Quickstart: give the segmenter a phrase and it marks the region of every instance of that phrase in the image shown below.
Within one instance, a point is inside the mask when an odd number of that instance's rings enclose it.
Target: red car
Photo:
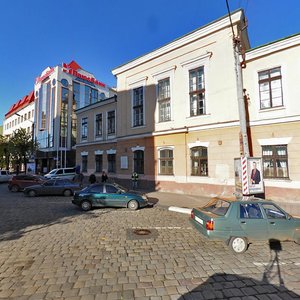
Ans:
[[[33,185],[40,184],[46,181],[47,179],[41,176],[35,175],[25,174],[21,174],[23,175],[16,175],[12,177],[9,181],[8,185],[8,189],[13,192],[16,192],[21,191],[26,187]]]

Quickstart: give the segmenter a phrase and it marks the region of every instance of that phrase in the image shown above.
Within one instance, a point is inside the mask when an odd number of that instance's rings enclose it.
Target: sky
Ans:
[[[100,81],[112,87],[116,86],[116,80],[111,71],[118,66],[160,47],[194,30],[227,14],[226,0],[126,0],[53,0],[49,1],[35,0],[1,0],[0,5],[0,126],[11,105],[33,90],[35,78],[48,66],[52,67],[75,60],[83,69],[91,73]],[[300,0],[228,0],[231,12],[242,7],[248,20],[248,31],[251,47],[259,46],[300,32]]]

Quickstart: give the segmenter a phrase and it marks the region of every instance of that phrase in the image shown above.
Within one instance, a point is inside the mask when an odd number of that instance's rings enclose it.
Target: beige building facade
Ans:
[[[112,96],[114,97],[107,98],[79,109],[76,111],[77,117],[77,129],[76,162],[81,168],[83,175],[87,176],[93,173],[99,178],[104,170],[112,180],[116,175],[116,153],[117,149],[116,140],[116,120],[117,96]]]
[[[153,188],[164,191],[207,195],[228,194],[235,192],[234,158],[240,158],[242,151],[240,117],[238,103],[232,27],[227,16],[194,31],[158,49],[114,69],[113,73],[117,79],[118,102],[117,107],[117,178],[122,182],[130,181],[131,172],[136,171],[140,174],[140,187]],[[243,70],[243,82],[250,154],[255,157],[262,158],[262,173],[264,177],[265,196],[283,200],[289,194],[289,200],[300,200],[299,169],[300,160],[299,147],[300,130],[299,125],[300,107],[297,103],[297,72],[299,64],[299,36],[295,36],[250,50],[243,10],[238,10],[231,15],[234,34],[239,37],[246,53],[239,58],[247,65]],[[127,161],[125,168],[122,162]]]

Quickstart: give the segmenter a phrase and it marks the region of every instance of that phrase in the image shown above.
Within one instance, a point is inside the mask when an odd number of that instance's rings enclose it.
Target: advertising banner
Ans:
[[[235,190],[236,194],[245,195],[251,195],[264,193],[263,177],[262,166],[262,158],[248,157],[250,158],[244,157],[239,158],[235,158],[234,161],[235,183]]]

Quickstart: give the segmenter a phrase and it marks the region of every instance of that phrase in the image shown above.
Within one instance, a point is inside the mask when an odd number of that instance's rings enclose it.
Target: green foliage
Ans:
[[[0,167],[8,169],[10,164],[13,165],[17,165],[26,164],[29,158],[35,151],[37,147],[33,142],[31,133],[27,133],[25,129],[22,128],[15,131],[13,135],[8,139],[5,137],[0,135]]]

